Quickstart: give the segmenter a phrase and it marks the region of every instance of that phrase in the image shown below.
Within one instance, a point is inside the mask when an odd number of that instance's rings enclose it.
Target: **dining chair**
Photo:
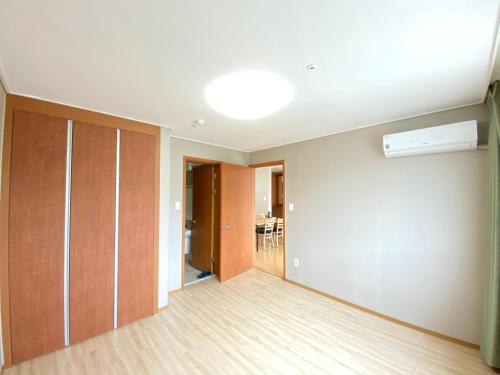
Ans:
[[[263,239],[263,243],[265,250],[267,247],[267,243],[270,239],[274,248],[275,245],[274,240],[274,227],[276,220],[276,218],[272,217],[274,218],[270,218],[266,219],[263,229],[259,234],[259,238]]]
[[[283,233],[284,223],[283,218],[277,218],[276,230],[274,231],[274,235],[276,239],[276,247],[279,247],[279,238],[282,237],[283,237]]]

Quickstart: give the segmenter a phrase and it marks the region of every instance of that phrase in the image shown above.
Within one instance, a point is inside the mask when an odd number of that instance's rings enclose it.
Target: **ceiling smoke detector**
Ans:
[[[318,64],[310,64],[306,66],[306,70],[309,71],[313,71],[318,69],[319,68]]]
[[[205,124],[205,120],[201,119],[197,119],[193,122],[192,126],[195,127],[199,127]]]

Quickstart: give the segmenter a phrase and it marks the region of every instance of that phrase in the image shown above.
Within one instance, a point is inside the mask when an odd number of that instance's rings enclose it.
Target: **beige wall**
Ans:
[[[255,168],[255,214],[266,214],[272,210],[272,167],[265,167],[263,168]]]
[[[184,156],[190,156],[214,160],[222,161],[230,163],[247,165],[249,160],[249,154],[247,153],[178,138],[171,137],[170,142],[171,151],[170,156],[170,207],[168,261],[168,287],[169,291],[177,289],[181,287],[181,256],[182,242],[181,233],[183,224],[182,221],[182,210],[175,210],[176,201],[182,203],[182,196],[184,192],[182,188],[183,178],[182,174],[183,170],[182,162]]]
[[[287,212],[287,278],[390,316],[451,336],[475,343],[479,342],[482,307],[482,273],[485,215],[486,151],[479,151],[439,154],[397,159],[385,159],[382,150],[382,135],[389,133],[473,119],[479,120],[483,142],[489,116],[485,105],[477,105],[279,147],[250,154],[250,163],[286,159],[286,200],[295,204],[295,212]],[[293,257],[299,258],[300,268],[293,267]]]

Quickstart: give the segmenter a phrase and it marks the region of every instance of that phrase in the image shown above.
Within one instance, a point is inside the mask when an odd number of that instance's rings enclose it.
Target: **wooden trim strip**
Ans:
[[[4,130],[3,141],[2,164],[1,192],[0,211],[0,282],[2,334],[4,364],[4,368],[8,368],[12,366],[12,354],[10,322],[10,298],[9,293],[8,254],[8,233],[9,211],[10,187],[10,176],[11,154],[12,140],[13,118],[14,111],[9,105],[9,97],[7,93],[5,104]]]
[[[201,158],[188,156],[184,156],[183,158],[185,163],[186,162],[199,163],[211,165],[221,164],[223,162],[221,161]]]
[[[275,277],[281,280],[286,281],[287,281],[286,279],[271,272],[270,272],[263,268],[257,265],[253,264],[252,266],[252,270],[253,269],[266,274],[270,276]]]
[[[111,115],[51,102],[22,96],[11,94],[6,94],[6,111],[20,110],[35,113],[44,114],[71,120],[95,124],[97,125],[139,132],[152,135],[159,136],[160,132],[160,127],[133,120],[123,118]]]
[[[286,160],[276,160],[278,161],[265,162],[253,164],[250,164],[249,167],[254,168],[258,168],[274,166],[283,165],[284,167],[285,161]]]
[[[473,349],[479,350],[480,346],[476,344],[472,343],[453,337],[430,330],[389,316],[372,310],[340,298],[307,286],[289,279],[284,280],[289,283],[314,293],[330,299],[361,311],[378,317],[391,322],[438,338]]]

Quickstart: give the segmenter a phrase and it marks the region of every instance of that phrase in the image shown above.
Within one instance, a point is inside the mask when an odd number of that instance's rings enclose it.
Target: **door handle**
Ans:
[[[230,225],[228,224],[222,224],[221,227],[222,230],[230,229]]]
[[[196,220],[191,220],[192,224],[195,224],[196,222]]]

